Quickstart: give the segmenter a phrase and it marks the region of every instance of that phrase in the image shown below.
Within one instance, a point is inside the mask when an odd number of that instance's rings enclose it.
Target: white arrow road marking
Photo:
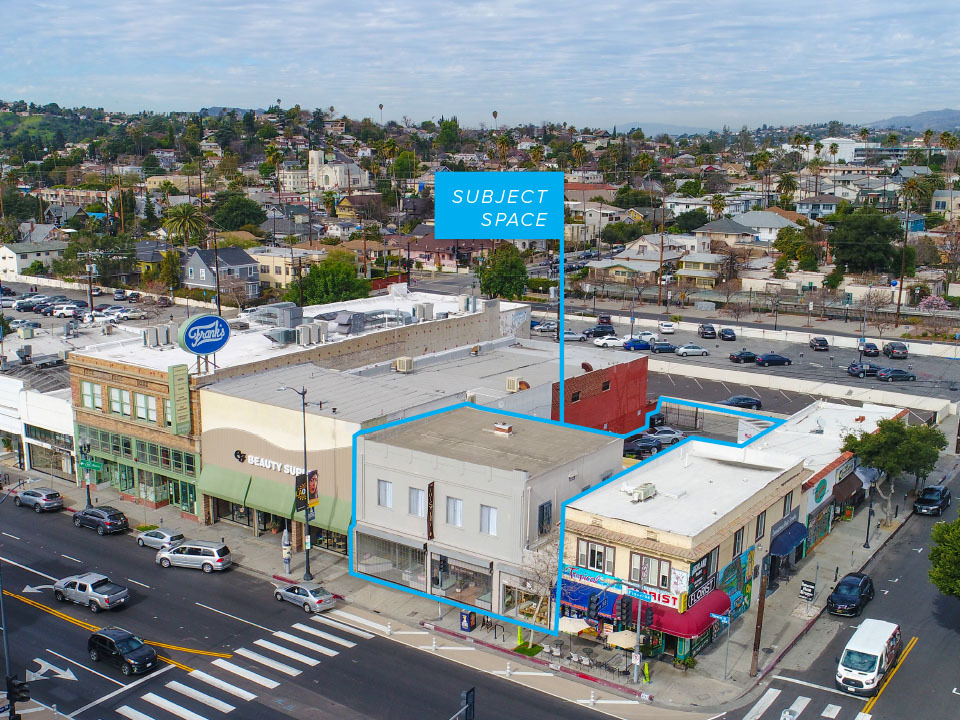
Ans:
[[[918,548],[914,548],[914,551],[918,553],[922,553],[924,548],[922,547]]]
[[[42,589],[53,589],[54,586],[51,584],[41,584],[43,585],[30,586],[32,585],[27,585],[23,588],[22,593],[35,593],[39,594]]]
[[[888,582],[896,583],[899,581],[899,577],[892,579],[888,579]]]
[[[953,695],[954,694],[960,695],[960,693],[957,688],[953,688],[952,691]]]
[[[41,658],[34,658],[34,661],[39,665],[39,669],[35,672],[29,670],[25,673],[27,681],[36,680],[52,679],[54,677],[61,679],[77,681],[76,677],[72,670],[68,669],[61,669]],[[54,674],[50,676],[43,675],[49,670],[52,670]]]
[[[881,591],[884,595],[889,594],[889,590],[883,589],[881,589]]]

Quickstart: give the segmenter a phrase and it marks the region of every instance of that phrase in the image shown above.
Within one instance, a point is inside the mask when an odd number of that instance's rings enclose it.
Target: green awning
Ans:
[[[251,474],[213,465],[205,464],[201,470],[198,488],[201,493],[226,500],[244,506],[251,480]]]
[[[316,512],[315,519],[308,524],[313,527],[331,530],[343,534],[347,534],[351,518],[352,503],[350,498],[336,498],[323,495],[319,495],[319,505],[315,508]]]
[[[292,518],[293,514],[295,496],[293,483],[287,485],[271,480],[257,477],[252,480],[246,496],[246,506],[284,518]]]

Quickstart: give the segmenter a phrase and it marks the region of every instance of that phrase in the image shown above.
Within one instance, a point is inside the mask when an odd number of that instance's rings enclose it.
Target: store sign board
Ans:
[[[180,326],[178,338],[179,346],[184,350],[196,355],[211,355],[222,349],[229,339],[230,333],[230,326],[221,316],[209,314],[202,314],[194,317]]]
[[[689,593],[687,604],[688,609],[693,606],[716,588],[717,575],[712,575],[698,587]]]
[[[189,367],[185,364],[168,366],[168,380],[170,403],[172,413],[171,424],[171,432],[176,435],[182,435],[190,432],[191,424],[191,415],[189,385]]]

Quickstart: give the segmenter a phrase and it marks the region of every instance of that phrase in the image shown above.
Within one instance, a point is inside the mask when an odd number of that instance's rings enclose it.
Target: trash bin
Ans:
[[[476,612],[471,611],[460,610],[460,629],[466,632],[470,632],[474,630],[476,626]]]

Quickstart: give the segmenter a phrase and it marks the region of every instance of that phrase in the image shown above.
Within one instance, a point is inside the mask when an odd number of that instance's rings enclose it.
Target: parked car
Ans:
[[[860,346],[860,350],[864,357],[878,357],[880,354],[880,350],[876,344],[871,342],[867,342]]]
[[[851,573],[844,576],[827,599],[827,609],[831,614],[845,616],[859,616],[868,602],[873,599],[875,592],[872,580],[868,575],[861,573]]]
[[[615,330],[612,324],[598,324],[593,327],[589,328],[583,332],[586,337],[591,337],[595,338],[613,335],[615,335]]]
[[[853,362],[848,365],[847,370],[848,375],[855,376],[861,378],[868,376],[876,376],[879,371],[883,369],[881,366],[868,362]]]
[[[899,368],[884,368],[877,372],[877,380],[888,382],[901,381],[914,381],[917,379],[915,374]]]
[[[8,308],[12,309],[16,301],[13,297],[2,296],[4,297],[0,297],[0,308]]]
[[[138,291],[134,291],[127,294],[126,299],[127,303],[135,303],[141,301],[141,293],[137,292]]]
[[[91,291],[91,295],[95,297],[97,297],[103,295],[103,290],[98,286],[94,286]]]
[[[18,295],[13,289],[8,286],[0,286],[0,296],[7,297],[12,297]]]
[[[158,308],[167,308],[173,306],[173,301],[169,297],[165,296],[158,296],[156,303]]]
[[[35,306],[44,302],[47,300],[47,296],[37,295],[35,296],[23,297],[14,303],[13,309],[19,312],[24,312],[31,311]]]
[[[45,301],[45,302],[34,305],[31,311],[42,316],[46,314],[47,316],[52,315],[55,305],[53,301]],[[50,313],[44,313],[48,308],[50,309]]]
[[[31,507],[38,513],[45,511],[62,509],[63,505],[63,498],[59,492],[49,487],[38,487],[21,491],[15,498],[15,505],[19,507]]]
[[[627,458],[636,459],[641,459],[646,456],[655,454],[662,450],[662,440],[648,435],[638,435],[628,439],[624,442],[623,451],[623,456]]]
[[[660,333],[667,334],[672,334],[676,332],[676,327],[674,323],[669,321],[658,321],[658,329]]]
[[[745,349],[745,348],[740,351],[729,354],[729,359],[735,363],[754,363],[756,359],[757,355],[751,351]]]
[[[734,407],[757,410],[762,409],[762,403],[760,399],[744,395],[736,395],[719,402],[718,404]]]
[[[952,502],[952,498],[950,490],[946,487],[942,485],[925,487],[914,502],[913,507],[915,513],[922,514],[931,514],[942,515],[945,509],[949,507]]]
[[[102,312],[106,310],[110,307],[110,305],[106,303],[102,303],[94,306],[92,310]]]
[[[566,328],[562,334],[562,338],[564,342],[574,341],[585,342],[587,338],[583,333],[577,332]]]
[[[652,344],[651,348],[651,352],[656,353],[674,353],[678,347],[671,343],[662,341],[659,341]]]
[[[119,667],[125,676],[146,672],[158,665],[158,658],[156,650],[142,641],[139,637],[124,629],[117,627],[106,627],[95,631],[88,640],[87,649],[89,658],[94,662],[102,660]]]
[[[32,328],[37,329],[42,328],[42,324],[39,321],[22,319],[14,319],[9,322],[9,327],[13,330],[20,328]]]
[[[689,355],[702,356],[709,356],[709,351],[698,345],[691,343],[687,343],[676,348],[675,353],[681,357],[685,357]]]
[[[82,317],[82,321],[86,323],[97,321],[104,320],[113,318],[113,315],[109,316],[105,313],[101,311],[97,310],[92,310],[94,311],[86,312]]]
[[[278,601],[285,601],[300,606],[306,613],[314,613],[329,609],[336,605],[336,597],[318,583],[305,582],[286,586],[277,587],[274,592],[274,598]]]
[[[180,531],[163,527],[140,532],[137,537],[137,542],[140,547],[146,547],[163,550],[182,544],[184,541],[184,536]]]
[[[137,308],[128,308],[115,313],[117,318],[124,321],[135,319],[144,319],[148,317],[147,313]]]
[[[623,342],[622,348],[627,351],[648,350],[652,349],[649,341],[636,338],[632,338]]]
[[[128,520],[121,511],[110,506],[100,506],[82,509],[73,514],[73,522],[76,527],[88,527],[96,529],[97,533],[102,536],[111,533],[121,532],[129,528]]]
[[[683,432],[664,425],[654,428],[648,430],[646,434],[659,440],[663,443],[672,445],[687,437]]]
[[[756,356],[755,363],[764,367],[772,365],[784,365],[788,366],[792,364],[792,361],[786,357],[772,352]]]
[[[54,583],[54,596],[57,601],[63,602],[68,600],[78,604],[87,606],[93,613],[116,608],[123,604],[129,598],[129,590],[125,587],[112,582],[106,575],[95,573],[85,573],[66,577]]]
[[[232,557],[229,549],[224,543],[207,541],[187,541],[175,547],[159,551],[156,556],[156,561],[161,567],[166,568],[173,566],[201,569],[205,573],[209,573],[219,570],[224,570],[232,565]]]
[[[621,338],[614,335],[607,336],[601,337],[594,339],[593,343],[597,346],[605,348],[610,347],[623,347],[624,343],[630,338]]]
[[[84,310],[88,308],[88,303],[83,300],[72,300],[71,303],[80,309]]]
[[[657,334],[651,331],[641,330],[634,333],[633,337],[637,339],[646,341],[650,343],[656,342],[660,339]]]
[[[116,289],[113,294],[113,300],[124,300],[126,297],[126,292],[122,289]]]
[[[57,305],[52,314],[56,317],[59,318],[73,317],[76,311],[77,311],[81,308],[77,305],[72,303]]]
[[[829,346],[828,342],[826,338],[821,336],[817,336],[810,339],[809,343],[809,347],[815,351],[829,351]]]
[[[884,344],[882,352],[887,357],[893,359],[906,359],[908,356],[908,347],[902,342],[895,341]]]
[[[532,328],[533,331],[540,333],[556,333],[558,325],[556,321],[552,320],[547,320]],[[160,306],[159,301],[157,306]]]
[[[700,338],[707,339],[713,339],[717,338],[717,332],[712,324],[700,324],[697,331]]]
[[[719,331],[719,336],[720,340],[725,341],[735,341],[737,338],[736,334],[734,330],[730,328],[724,328]]]

